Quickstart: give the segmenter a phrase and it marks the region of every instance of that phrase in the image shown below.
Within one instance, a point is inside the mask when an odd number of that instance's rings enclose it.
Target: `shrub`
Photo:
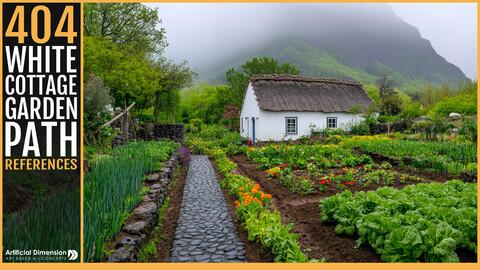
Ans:
[[[107,106],[113,102],[113,99],[110,95],[110,91],[109,87],[105,85],[101,78],[100,78],[94,74],[91,74],[89,80],[84,86],[84,111],[83,115],[84,119],[84,129],[92,129],[96,128],[106,120],[109,115],[107,111]]]
[[[463,115],[467,115],[471,116],[473,115],[477,115],[477,99],[476,95],[462,95],[458,96],[449,98],[445,98],[441,101],[437,103],[435,107],[430,114],[432,117],[438,114],[438,117],[448,117],[451,112],[459,113]]]
[[[466,171],[471,172],[477,172],[477,164],[475,163],[469,163],[468,165],[467,163],[466,170]]]
[[[381,169],[387,170],[393,167],[392,166],[391,164],[387,162],[383,162],[381,166],[383,168]]]
[[[183,166],[189,163],[191,155],[191,154],[190,150],[186,147],[184,146],[180,146],[178,151],[180,154],[179,159],[182,166]]]
[[[411,102],[406,104],[405,108],[403,110],[399,115],[400,118],[407,119],[414,119],[426,114],[426,112],[424,108],[422,108],[421,104],[416,101],[415,102]]]
[[[466,117],[463,117],[462,120],[463,122],[459,132],[460,135],[463,135],[468,139],[473,142],[476,142],[477,140],[477,123],[471,119]]]
[[[388,116],[384,115],[381,115],[377,117],[377,121],[381,123],[384,123],[388,121]]]
[[[370,128],[366,121],[362,121],[360,122],[355,124],[350,127],[350,133],[356,135],[369,135],[370,133]]]

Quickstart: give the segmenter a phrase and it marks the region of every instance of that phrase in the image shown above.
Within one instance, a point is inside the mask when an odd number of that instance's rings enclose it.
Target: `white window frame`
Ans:
[[[327,128],[331,128],[335,129],[338,128],[338,121],[337,117],[327,117],[326,120],[327,121],[326,126]],[[330,126],[329,120],[334,120],[335,122],[335,126],[333,127]]]
[[[298,117],[285,117],[285,134],[290,135],[297,135],[298,133]],[[295,122],[295,132],[289,132],[288,125],[288,121],[290,120],[294,120]]]

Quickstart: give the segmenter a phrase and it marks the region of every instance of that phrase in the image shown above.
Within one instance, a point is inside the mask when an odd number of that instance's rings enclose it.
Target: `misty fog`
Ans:
[[[397,27],[405,21],[397,15],[389,4],[311,3],[226,3],[220,4],[198,3],[180,3],[170,4],[156,3],[147,5],[158,8],[159,16],[163,21],[162,27],[166,29],[167,41],[171,44],[165,51],[166,56],[177,62],[187,60],[190,66],[201,74],[209,70],[222,63],[252,49],[259,48],[281,38],[309,37],[318,38],[325,34],[331,37],[345,38],[346,33],[355,40],[357,34],[360,39],[363,34],[373,35],[377,32],[387,33],[400,40],[411,35],[419,35],[419,31],[415,26],[407,27]],[[455,45],[449,46],[453,53],[449,56],[436,51],[449,61],[458,66],[471,78],[476,78],[476,25],[466,29],[459,26],[456,31],[465,31],[465,37],[469,37],[474,43],[475,50],[470,49],[472,44],[466,46],[455,40]],[[470,55],[462,59],[454,54]],[[426,14],[417,14],[427,19]],[[427,31],[420,28],[420,33]],[[461,63],[468,61],[475,63]],[[436,48],[433,40],[432,45]]]

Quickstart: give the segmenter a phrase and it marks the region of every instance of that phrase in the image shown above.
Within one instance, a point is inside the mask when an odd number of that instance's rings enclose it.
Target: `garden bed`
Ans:
[[[242,222],[236,218],[236,211],[235,202],[237,199],[234,194],[229,194],[226,188],[221,188],[223,194],[228,206],[231,217],[235,222],[239,239],[244,243],[246,250],[247,261],[251,263],[266,262],[273,262],[276,256],[265,250],[260,242],[252,242],[248,240],[248,231],[242,226]],[[218,171],[218,167],[214,160],[210,157],[210,161],[215,171],[216,175],[219,182],[224,178],[222,174]]]
[[[332,185],[331,187],[324,192],[319,192],[318,194],[302,195],[298,192],[293,193],[286,187],[276,184],[276,180],[272,180],[267,178],[264,171],[255,169],[260,165],[250,163],[245,156],[232,156],[231,160],[237,163],[239,173],[259,183],[263,190],[272,195],[272,202],[275,207],[281,214],[282,220],[285,224],[294,223],[292,233],[300,234],[298,240],[303,249],[312,249],[306,254],[311,258],[326,258],[327,262],[381,262],[380,256],[370,247],[363,245],[359,248],[355,250],[356,242],[359,236],[353,236],[337,235],[335,231],[335,225],[325,224],[320,219],[319,200],[336,194],[343,191]],[[477,256],[472,252],[459,250],[458,253],[461,262],[477,262]],[[376,189],[384,184],[372,184],[365,188],[362,186],[350,186],[349,189],[353,192],[361,190],[367,191]],[[396,182],[392,185],[396,188],[402,188],[409,184],[416,183],[412,182],[400,183]],[[435,180],[445,181],[450,177],[443,174],[438,174],[446,177]],[[425,172],[423,176],[436,176],[436,174],[430,175]],[[425,180],[430,182],[433,181],[430,177]],[[400,169],[395,167],[391,169]]]

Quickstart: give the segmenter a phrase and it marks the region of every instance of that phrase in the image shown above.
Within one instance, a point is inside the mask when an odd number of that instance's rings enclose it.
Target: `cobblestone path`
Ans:
[[[207,156],[203,156],[193,155],[191,158],[184,188],[184,192],[176,229],[174,240],[172,245],[170,262],[246,262],[246,252],[244,244],[239,239],[236,231],[236,227],[231,217],[226,203],[218,183],[214,170],[209,161]]]

